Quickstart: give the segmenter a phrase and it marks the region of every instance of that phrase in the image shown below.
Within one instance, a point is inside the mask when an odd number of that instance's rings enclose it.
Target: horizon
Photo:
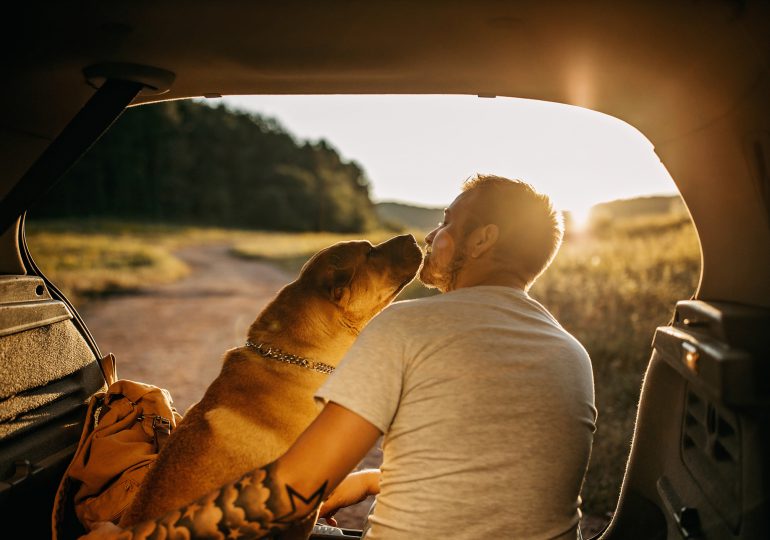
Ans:
[[[600,205],[610,204],[640,199],[661,198],[669,198],[678,197],[681,199],[680,194],[671,192],[673,193],[655,193],[646,195],[642,195],[626,198],[615,199],[598,202],[591,207],[591,209]],[[428,206],[413,202],[394,199],[386,199],[384,200],[373,200],[373,204],[386,204],[388,203],[404,205],[427,210],[442,210],[446,208],[446,206]],[[564,211],[569,212],[566,208]]]
[[[445,208],[458,193],[462,181],[476,173],[487,173],[522,179],[550,196],[558,210],[568,211],[577,225],[585,223],[592,207],[601,203],[642,197],[679,195],[677,188],[646,137],[634,127],[612,116],[575,106],[519,98],[433,95],[401,96],[340,95],[302,96],[227,96],[215,102],[203,100],[209,104],[223,103],[227,108],[274,118],[293,137],[312,142],[326,140],[338,151],[342,160],[360,163],[370,182],[370,196],[373,202],[395,202],[428,208]]]

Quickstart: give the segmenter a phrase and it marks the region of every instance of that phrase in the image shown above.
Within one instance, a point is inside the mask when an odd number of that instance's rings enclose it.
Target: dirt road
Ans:
[[[91,301],[81,312],[103,353],[113,352],[117,358],[119,377],[152,384],[169,389],[178,410],[183,411],[200,399],[208,385],[219,373],[223,354],[226,350],[243,344],[248,328],[256,316],[282,286],[294,278],[268,264],[235,258],[229,255],[227,246],[216,245],[187,248],[175,254],[191,267],[192,273],[186,278],[174,284],[150,287],[136,294]],[[364,514],[371,502],[366,501],[338,515],[341,526],[361,528]],[[379,466],[382,452],[377,448],[372,451],[365,461],[365,466]]]
[[[113,352],[118,360],[119,375],[124,378],[150,383],[167,388],[173,396],[177,409],[183,411],[200,398],[208,385],[219,373],[223,354],[226,350],[243,344],[249,326],[263,307],[291,277],[269,265],[231,257],[226,246],[217,245],[187,248],[175,254],[193,270],[187,278],[173,284],[150,287],[135,295],[117,296],[90,302],[82,313],[103,353]]]

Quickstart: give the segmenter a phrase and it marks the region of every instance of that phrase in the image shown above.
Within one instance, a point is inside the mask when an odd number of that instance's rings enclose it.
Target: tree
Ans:
[[[359,232],[379,226],[369,195],[369,180],[359,163],[345,161],[328,141],[309,142],[297,140],[274,119],[188,101],[173,101],[129,109],[62,180],[61,185],[31,213],[38,218],[108,217],[197,224],[285,230],[319,230]]]

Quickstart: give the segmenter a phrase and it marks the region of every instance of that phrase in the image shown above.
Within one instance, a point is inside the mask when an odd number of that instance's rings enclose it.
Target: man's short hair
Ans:
[[[549,265],[557,252],[563,238],[563,226],[559,213],[555,211],[549,197],[536,191],[532,186],[520,180],[513,180],[493,175],[477,174],[464,182],[462,189],[464,193],[473,194],[470,205],[473,216],[483,224],[496,224],[500,230],[496,255],[507,268],[516,273],[530,285]]]

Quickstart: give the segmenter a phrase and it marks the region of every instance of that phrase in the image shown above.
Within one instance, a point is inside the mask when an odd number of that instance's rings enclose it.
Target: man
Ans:
[[[596,417],[590,361],[583,347],[525,292],[551,261],[561,242],[561,227],[549,200],[524,183],[493,176],[477,176],[463,184],[463,191],[445,211],[444,221],[426,237],[427,251],[419,279],[446,294],[392,305],[366,327],[335,373],[319,391],[318,398],[327,403],[318,417],[282,458],[159,520],[122,533],[121,538],[143,538],[181,529],[195,537],[256,538],[285,531],[315,517],[322,500],[328,497],[322,513],[330,516],[338,508],[379,492],[366,538],[578,538],[579,494],[588,461]],[[380,470],[354,474],[342,481],[383,433],[384,460]]]

